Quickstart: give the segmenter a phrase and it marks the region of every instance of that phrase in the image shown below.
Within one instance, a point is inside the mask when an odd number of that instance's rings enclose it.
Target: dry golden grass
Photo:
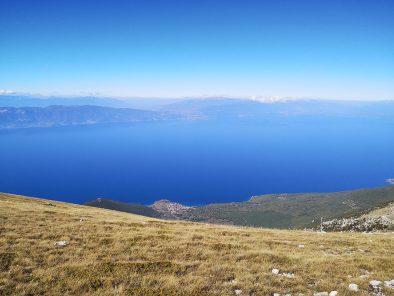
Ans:
[[[235,295],[235,289],[242,289],[242,295],[270,295],[274,293],[310,294],[314,292],[338,290],[340,295],[366,295],[370,279],[387,280],[394,278],[394,234],[315,233],[300,231],[272,230],[157,220],[124,213],[57,202],[53,202],[56,206],[47,205],[48,201],[11,195],[0,194],[0,295],[219,295]],[[288,278],[272,274],[272,268],[277,268],[284,272],[294,272],[295,278]],[[356,293],[347,291],[350,283],[357,283],[362,291]],[[69,244],[64,247],[54,246],[55,241],[66,240]],[[384,289],[385,295],[394,295],[393,290]],[[371,273],[368,277],[360,277],[367,271]],[[304,244],[305,248],[299,248],[298,244]]]

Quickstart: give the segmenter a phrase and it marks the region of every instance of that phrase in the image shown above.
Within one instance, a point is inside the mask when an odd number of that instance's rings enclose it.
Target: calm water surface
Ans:
[[[311,119],[301,120],[254,122],[172,122],[31,129],[7,131],[0,131],[0,191],[80,203],[99,197],[104,197],[125,201],[149,204],[158,199],[165,198],[189,204],[198,204],[247,200],[250,196],[264,193],[334,191],[386,185],[385,179],[394,177],[394,136],[392,123],[329,120],[324,122]]]

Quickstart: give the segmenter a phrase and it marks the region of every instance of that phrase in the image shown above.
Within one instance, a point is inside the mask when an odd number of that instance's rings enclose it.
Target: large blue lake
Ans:
[[[357,120],[295,120],[284,121],[247,122],[243,121],[221,122],[208,121],[192,122],[168,122],[48,128],[0,131],[0,191],[80,203],[99,197],[148,204],[163,198],[190,204],[200,204],[216,202],[243,201],[251,196],[265,193],[333,191],[388,185],[384,180],[394,176],[394,135],[392,123]]]

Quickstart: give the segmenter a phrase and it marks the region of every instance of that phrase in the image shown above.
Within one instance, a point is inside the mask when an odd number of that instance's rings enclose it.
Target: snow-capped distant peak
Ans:
[[[253,96],[249,98],[251,99],[249,100],[257,101],[263,103],[269,103],[286,102],[290,100],[290,98],[289,97],[275,96]]]
[[[15,94],[15,91],[10,90],[0,89],[0,95],[4,95]]]

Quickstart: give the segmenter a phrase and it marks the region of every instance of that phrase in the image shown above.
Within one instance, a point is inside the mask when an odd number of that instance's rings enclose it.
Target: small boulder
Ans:
[[[368,283],[372,286],[375,287],[375,286],[379,286],[381,283],[381,281],[376,280],[372,280]]]
[[[279,274],[280,270],[275,268],[273,270],[272,268],[272,273],[275,274]]]
[[[327,292],[318,292],[313,294],[315,296],[329,296],[329,293]]]
[[[234,291],[236,295],[241,295],[242,294],[242,290],[241,289],[237,289]]]
[[[349,284],[348,289],[350,290],[348,291],[358,292],[359,290],[358,285],[356,284]]]
[[[300,244],[299,243],[298,248],[304,248],[306,246],[302,244]]]
[[[382,292],[382,288],[380,287],[381,281],[375,280],[373,280],[369,282],[369,291],[371,295],[376,296],[384,296],[384,294]]]
[[[394,279],[388,281],[384,281],[385,288],[386,287],[392,289],[394,289]]]
[[[67,245],[68,244],[67,241],[61,240],[63,241],[58,241],[53,244],[56,246],[58,246],[63,247]]]
[[[281,275],[288,278],[294,278],[295,275],[292,273],[282,273]]]
[[[331,291],[329,294],[329,296],[337,296],[338,294],[338,292],[336,291]]]

